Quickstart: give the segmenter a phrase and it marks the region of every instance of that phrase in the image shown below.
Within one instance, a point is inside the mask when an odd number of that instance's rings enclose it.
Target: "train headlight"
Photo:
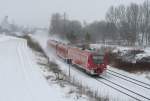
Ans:
[[[87,67],[90,67],[90,64],[88,62]]]
[[[90,74],[94,74],[95,73],[94,70],[90,70]]]

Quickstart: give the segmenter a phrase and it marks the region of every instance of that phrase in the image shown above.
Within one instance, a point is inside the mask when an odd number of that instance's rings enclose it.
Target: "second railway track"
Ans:
[[[96,78],[97,81],[106,85],[120,92],[121,93],[122,93],[134,99],[134,100],[141,101],[150,101],[150,97],[149,97],[145,95],[142,95],[144,94],[133,90],[129,88],[128,87],[128,86],[123,85],[119,84],[119,81],[118,83],[108,79],[108,78],[103,77],[105,76],[101,76],[100,79]]]
[[[134,99],[134,100],[141,101],[150,101],[150,84],[144,82],[128,76],[126,75],[121,74],[115,71],[111,70],[108,69],[106,74],[108,75],[102,76],[101,74],[100,78],[95,78],[98,82],[102,83],[118,91],[119,92],[124,94]]]
[[[120,78],[129,82],[133,83],[134,84],[142,87],[150,90],[150,84],[146,83],[136,79],[130,77],[119,73],[115,71],[108,69],[107,72],[107,74],[111,75],[115,77]]]

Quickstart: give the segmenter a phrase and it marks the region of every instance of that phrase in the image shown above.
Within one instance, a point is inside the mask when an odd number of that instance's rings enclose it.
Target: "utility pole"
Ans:
[[[62,34],[66,34],[66,13],[64,11],[64,33]]]
[[[148,36],[148,30],[149,18],[149,1],[147,0],[146,4],[147,3],[146,7],[147,5],[146,9],[147,7],[147,11],[146,14],[147,12],[146,18],[147,16],[146,21],[147,19],[146,24],[146,46],[148,43],[148,38],[149,34]]]
[[[70,63],[69,65],[69,78],[70,76]]]
[[[147,13],[148,20],[147,29],[147,34],[148,32],[149,22],[149,1],[147,0],[147,10],[148,8]],[[149,41],[149,37],[148,39],[149,35],[148,33],[147,39],[147,41]]]
[[[67,59],[67,62],[69,66],[69,72],[68,70],[69,74],[69,78],[70,76],[70,67],[72,63],[72,60],[71,59]]]

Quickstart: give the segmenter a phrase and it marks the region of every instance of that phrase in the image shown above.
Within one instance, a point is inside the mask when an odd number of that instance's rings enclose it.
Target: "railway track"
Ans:
[[[124,94],[134,99],[134,100],[141,101],[150,101],[150,96],[147,95],[149,94],[143,94],[143,93],[139,92],[140,90],[138,89],[141,89],[141,92],[143,89],[145,92],[146,93],[148,93],[145,91],[149,91],[150,89],[150,84],[143,82],[133,78],[127,76],[119,73],[115,71],[111,70],[108,69],[107,72],[107,76],[112,77],[110,78],[115,78],[120,79],[120,82],[116,82],[116,81],[109,78],[105,76],[102,76],[101,74],[100,78],[95,78],[98,82],[103,83],[103,84],[108,86],[119,92]],[[127,86],[127,84],[124,84],[127,82],[129,82],[129,84],[132,84],[132,88]],[[137,88],[133,90],[134,87],[138,87]],[[124,83],[122,83],[123,82],[124,80]]]
[[[120,92],[121,93],[122,93],[138,101],[150,101],[150,98],[143,95],[134,91],[133,91],[130,89],[126,87],[124,87],[124,86],[114,82],[106,78],[101,76],[100,79],[96,78],[97,81],[102,83]]]
[[[128,93],[124,91],[123,91],[117,87],[114,86],[109,83],[106,82],[96,78],[95,80],[96,80],[101,83],[119,92],[126,95],[127,96],[133,98],[134,100],[141,101],[141,100],[136,97],[135,97]],[[103,77],[102,76],[102,78],[103,78]],[[107,80],[106,79],[106,81],[107,81]]]
[[[115,71],[108,69],[107,70],[107,74],[111,75],[115,77],[120,78],[127,81],[142,87],[148,89],[150,89],[150,84],[143,82],[138,80],[125,75],[119,73]]]

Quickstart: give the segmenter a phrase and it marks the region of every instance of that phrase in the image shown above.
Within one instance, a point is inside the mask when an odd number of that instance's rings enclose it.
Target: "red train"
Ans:
[[[107,67],[108,61],[107,55],[106,53],[100,54],[99,52],[95,52],[87,50],[83,50],[77,47],[72,47],[68,45],[64,44],[61,43],[53,40],[48,40],[47,45],[48,43],[48,47],[50,47],[57,55],[58,56],[66,60],[69,59],[70,59],[73,65],[76,65],[84,70],[88,73],[92,75],[99,75],[105,71]]]

